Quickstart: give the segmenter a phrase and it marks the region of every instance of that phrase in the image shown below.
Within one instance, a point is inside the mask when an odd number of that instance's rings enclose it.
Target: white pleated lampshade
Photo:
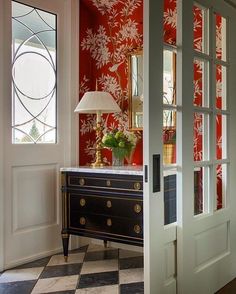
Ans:
[[[80,101],[74,111],[76,112],[85,113],[97,113],[95,112],[99,111],[102,113],[107,113],[120,112],[121,110],[119,106],[114,99],[110,93],[101,91],[91,91],[85,93]]]

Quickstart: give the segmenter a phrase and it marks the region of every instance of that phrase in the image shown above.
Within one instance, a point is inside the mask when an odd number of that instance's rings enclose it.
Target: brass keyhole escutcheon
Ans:
[[[109,188],[111,186],[111,182],[112,181],[108,180],[107,179],[106,184]]]
[[[83,217],[80,217],[80,223],[81,225],[85,225],[86,221],[87,220]]]
[[[140,213],[142,209],[141,205],[139,204],[135,204],[134,209],[134,210],[136,213]]]
[[[134,228],[134,230],[136,234],[140,234],[141,230],[141,227],[139,225],[135,225]]]
[[[109,219],[107,219],[107,226],[112,226],[112,221],[109,217]]]
[[[110,208],[112,207],[112,203],[109,199],[106,204],[107,207]]]
[[[86,202],[87,201],[83,198],[81,198],[80,201],[80,206],[83,206],[81,207],[85,206]]]
[[[135,182],[134,185],[134,189],[136,190],[140,190],[141,188],[141,184],[139,182]]]
[[[82,178],[80,178],[79,181],[80,186],[83,186],[85,184],[85,180]]]

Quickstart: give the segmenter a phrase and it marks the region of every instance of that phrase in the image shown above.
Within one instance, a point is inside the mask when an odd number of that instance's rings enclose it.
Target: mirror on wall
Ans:
[[[143,55],[141,50],[134,50],[128,54],[128,74],[129,96],[129,126],[131,130],[142,130],[143,126],[143,70]]]

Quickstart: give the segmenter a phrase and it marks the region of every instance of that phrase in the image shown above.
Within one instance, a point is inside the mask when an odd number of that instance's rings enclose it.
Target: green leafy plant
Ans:
[[[115,157],[120,159],[124,159],[124,158],[129,156],[132,150],[135,146],[137,141],[137,138],[134,133],[126,131],[126,132],[121,131],[117,129],[115,129],[105,134],[102,139],[102,146],[111,149]]]

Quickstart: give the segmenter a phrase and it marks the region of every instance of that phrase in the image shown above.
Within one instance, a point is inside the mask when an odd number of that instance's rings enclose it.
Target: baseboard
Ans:
[[[5,265],[4,266],[4,270],[10,269],[20,265],[34,261],[38,259],[39,259],[53,255],[59,253],[63,251],[62,247],[60,247],[58,248],[53,250],[42,252],[38,254],[32,255],[26,258],[23,258]]]

